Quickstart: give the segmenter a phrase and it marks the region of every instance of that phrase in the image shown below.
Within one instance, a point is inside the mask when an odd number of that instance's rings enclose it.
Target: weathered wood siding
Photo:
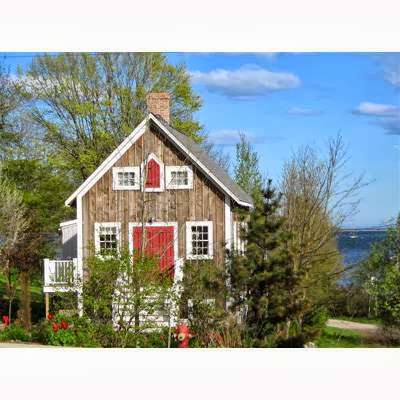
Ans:
[[[112,183],[112,168],[95,184],[83,198],[83,236],[84,258],[88,253],[88,249],[94,245],[94,222],[121,222],[122,246],[128,246],[128,222],[142,222],[143,198],[145,203],[145,211],[144,220],[148,221],[152,217],[154,221],[169,222],[178,222],[179,257],[185,257],[185,225],[186,221],[213,221],[214,253],[214,261],[220,265],[224,258],[224,246],[225,242],[224,227],[224,194],[193,165],[193,189],[187,190],[174,190],[166,189],[162,192],[144,192],[137,190],[113,190]],[[148,153],[153,153],[166,165],[192,165],[187,158],[182,154],[164,137],[152,130],[148,130],[136,142],[114,165],[114,167],[131,166],[139,166],[147,157]]]

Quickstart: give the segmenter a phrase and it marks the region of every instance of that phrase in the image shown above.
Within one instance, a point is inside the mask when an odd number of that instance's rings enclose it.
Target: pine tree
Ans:
[[[241,303],[237,294],[241,293],[242,305],[246,305],[247,312],[244,318],[245,330],[251,346],[259,347],[268,346],[276,346],[287,340],[289,335],[288,328],[296,313],[298,302],[298,287],[299,277],[290,266],[289,257],[285,244],[287,240],[287,235],[283,228],[283,217],[279,215],[280,197],[272,186],[272,181],[268,180],[266,188],[262,192],[262,196],[255,201],[255,209],[251,214],[247,229],[243,236],[247,243],[247,248],[244,256],[232,256],[231,282],[237,303]]]

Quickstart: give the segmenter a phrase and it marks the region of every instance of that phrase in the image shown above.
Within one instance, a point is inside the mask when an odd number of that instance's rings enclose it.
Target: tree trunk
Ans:
[[[20,316],[24,327],[29,330],[31,326],[31,305],[30,282],[30,276],[29,271],[22,270],[20,274],[20,284],[21,288],[20,293]]]

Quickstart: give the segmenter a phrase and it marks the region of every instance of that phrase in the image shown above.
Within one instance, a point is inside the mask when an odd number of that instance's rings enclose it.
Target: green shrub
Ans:
[[[1,332],[0,333],[0,341],[20,341],[27,342],[31,340],[31,336],[30,333],[21,326],[16,324],[12,324],[8,326]]]
[[[32,328],[32,340],[46,345],[49,344],[50,338],[52,331],[51,324],[46,320],[42,320]]]
[[[76,337],[74,333],[71,329],[63,329],[56,332],[51,332],[50,335],[49,342],[48,344],[55,346],[65,346],[72,347],[76,345]]]

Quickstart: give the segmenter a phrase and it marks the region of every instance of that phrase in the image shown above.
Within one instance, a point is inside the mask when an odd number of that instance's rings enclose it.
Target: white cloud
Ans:
[[[288,114],[292,115],[305,116],[318,116],[322,114],[324,112],[321,110],[317,110],[305,108],[295,107],[293,107],[288,110]]]
[[[395,117],[400,115],[400,108],[396,106],[388,104],[383,104],[368,102],[362,102],[357,108],[352,111],[354,114],[374,116],[383,117]]]
[[[219,93],[228,96],[238,98],[251,98],[257,96],[263,96],[273,91],[297,88],[302,83],[296,75],[285,72],[274,72],[255,66],[244,66],[236,70],[216,69],[209,72],[194,71],[190,73],[194,84],[204,85],[209,91]]]

